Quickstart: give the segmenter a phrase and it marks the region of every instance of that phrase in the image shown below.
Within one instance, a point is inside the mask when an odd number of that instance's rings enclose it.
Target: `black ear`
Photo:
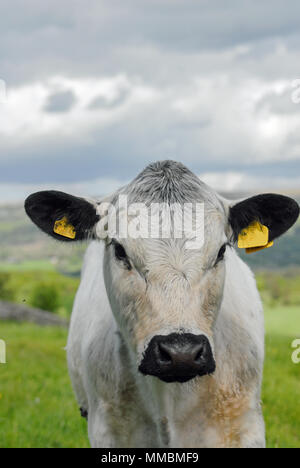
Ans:
[[[234,240],[236,241],[240,232],[254,221],[258,221],[269,228],[269,243],[284,233],[297,221],[299,214],[299,206],[297,202],[291,198],[285,196],[273,194],[262,194],[247,199],[236,204],[230,208],[229,221],[233,230]]]
[[[32,194],[25,200],[25,211],[32,221],[42,230],[53,237],[59,240],[66,241],[82,240],[94,237],[94,229],[95,225],[100,219],[93,204],[82,198],[77,197],[58,191],[43,191]],[[76,234],[74,239],[64,236],[54,232],[54,228],[55,222],[64,218],[74,229]]]

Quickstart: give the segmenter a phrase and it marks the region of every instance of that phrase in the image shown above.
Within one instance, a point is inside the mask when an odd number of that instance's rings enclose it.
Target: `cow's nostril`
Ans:
[[[168,365],[180,365],[195,366],[202,364],[205,359],[206,349],[204,343],[199,343],[195,344],[189,343],[185,343],[184,346],[180,346],[163,342],[159,342],[157,345],[157,354],[158,360],[161,364]]]
[[[171,351],[169,350],[167,346],[166,346],[162,343],[158,343],[158,356],[160,361],[166,364],[171,364],[173,360]]]
[[[205,345],[203,344],[201,344],[197,347],[199,348],[195,350],[195,354],[194,361],[197,363],[199,363],[203,361],[205,353]]]

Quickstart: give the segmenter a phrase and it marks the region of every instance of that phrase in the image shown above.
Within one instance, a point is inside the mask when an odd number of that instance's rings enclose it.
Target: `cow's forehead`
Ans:
[[[141,204],[145,207],[147,215],[151,222],[157,223],[157,218],[153,219],[158,206],[161,213],[160,224],[166,216],[167,211],[172,218],[172,228],[174,225],[174,220],[184,219],[185,229],[188,224],[188,219],[192,220],[193,228],[200,223],[203,230],[205,245],[208,249],[213,242],[218,243],[226,222],[226,209],[222,201],[215,191],[204,183],[194,174],[182,164],[174,161],[164,161],[149,165],[130,183],[119,191],[115,197],[114,204],[118,210],[120,196],[126,197],[127,204],[127,208],[137,204]],[[168,245],[168,242],[154,243],[153,241],[153,245],[159,245],[161,249]],[[176,245],[178,247],[184,243],[179,241]],[[146,243],[150,248],[151,240]],[[129,214],[128,219],[134,217]]]
[[[223,212],[210,210],[203,218],[203,228],[199,236],[199,246],[195,243],[197,240],[197,235],[187,236],[184,230],[179,234],[174,232],[173,223],[170,232],[170,236],[165,233],[163,237],[160,233],[157,237],[150,229],[147,237],[142,236],[134,237],[129,234],[124,238],[115,237],[118,241],[131,250],[135,250],[143,255],[145,251],[174,249],[178,251],[192,250],[204,254],[214,250],[218,245],[226,240],[225,227],[226,229],[226,218]]]
[[[129,203],[144,203],[149,206],[152,203],[180,204],[189,203],[204,202],[211,208],[215,208],[222,211],[223,207],[217,193],[203,182],[192,172],[182,164],[178,162],[168,160],[151,164],[144,169],[135,179],[115,194],[114,202],[117,203],[117,199],[119,195],[127,195]]]
[[[200,271],[209,267],[215,262],[220,247],[226,242],[225,227],[225,217],[223,213],[218,210],[211,210],[205,215],[204,222],[204,231],[203,244],[199,248],[194,239],[180,238],[132,238],[130,235],[122,239],[118,239],[124,247],[128,255],[138,270],[157,271],[161,272],[163,267],[165,273],[178,270],[186,273],[188,276],[191,271],[193,276],[196,271]]]
[[[148,231],[147,237],[133,238],[129,235],[125,238],[119,239],[125,248],[128,254],[138,266],[146,268],[150,265],[171,264],[200,264],[204,266],[214,260],[219,247],[226,241],[225,230],[227,219],[226,210],[221,200],[215,191],[202,182],[196,175],[180,163],[172,161],[157,162],[150,165],[129,184],[118,192],[113,205],[118,206],[117,196],[126,195],[128,206],[138,203],[146,206],[149,215],[154,204],[169,207],[172,218],[170,237],[162,237],[161,232],[158,237]],[[181,237],[177,238],[174,231],[174,214],[179,211],[183,216],[185,207],[189,208],[187,212],[191,214],[190,208],[192,207],[193,229],[195,229],[195,221],[200,221],[200,246],[190,244],[196,240],[187,236],[184,227]],[[128,215],[129,222],[135,216]]]

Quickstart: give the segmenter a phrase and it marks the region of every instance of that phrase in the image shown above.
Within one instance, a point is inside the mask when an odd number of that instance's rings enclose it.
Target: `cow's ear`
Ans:
[[[241,231],[249,226],[256,221],[263,225],[268,227],[269,231],[269,242],[271,242],[286,232],[290,228],[292,227],[297,220],[299,215],[299,206],[297,202],[290,197],[274,194],[262,194],[244,200],[231,205],[229,213],[229,220],[233,233],[234,240],[236,241]]]
[[[32,194],[25,200],[25,210],[30,219],[42,230],[56,239],[63,241],[73,241],[89,239],[95,237],[95,226],[100,218],[96,210],[96,205],[84,199],[61,192],[57,191],[43,191]]]

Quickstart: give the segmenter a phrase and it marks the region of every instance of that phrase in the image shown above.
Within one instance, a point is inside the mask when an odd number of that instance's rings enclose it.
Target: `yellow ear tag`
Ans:
[[[246,248],[245,250],[247,254],[249,254],[254,253],[263,249],[272,247],[274,245],[274,241],[270,241],[272,242],[269,242],[266,246],[253,248]]]
[[[53,230],[55,233],[60,235],[71,239],[75,239],[76,235],[76,233],[75,229],[72,225],[68,223],[67,217],[63,217],[62,219],[55,221],[54,227]]]
[[[268,227],[263,225],[256,221],[255,221],[246,228],[241,231],[238,238],[238,247],[248,249],[264,247],[265,248],[269,242],[269,231]]]

